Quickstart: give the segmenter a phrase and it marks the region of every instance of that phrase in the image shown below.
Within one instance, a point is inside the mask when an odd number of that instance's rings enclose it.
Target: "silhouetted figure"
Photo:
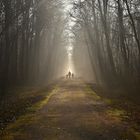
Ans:
[[[72,78],[74,78],[74,74],[72,73],[71,77],[72,75]]]
[[[68,77],[69,78],[71,78],[71,72],[69,70]]]

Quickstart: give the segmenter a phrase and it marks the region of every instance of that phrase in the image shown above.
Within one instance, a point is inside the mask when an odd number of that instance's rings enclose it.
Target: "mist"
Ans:
[[[4,140],[140,140],[140,106],[139,102],[140,96],[140,5],[140,0],[0,0],[0,138]]]
[[[100,0],[96,1],[63,1],[55,0],[51,1],[47,0],[37,1],[26,1],[22,3],[22,1],[17,1],[14,3],[10,1],[1,1],[0,33],[1,51],[0,63],[1,67],[0,72],[1,85],[2,89],[18,84],[43,84],[56,79],[63,77],[70,71],[74,73],[76,77],[80,77],[87,80],[96,82],[94,83],[110,86],[119,86],[126,87],[130,85],[139,86],[139,54],[140,50],[139,31],[139,2],[136,0],[132,3],[127,1],[123,2],[119,1],[115,2],[111,1],[101,2]]]

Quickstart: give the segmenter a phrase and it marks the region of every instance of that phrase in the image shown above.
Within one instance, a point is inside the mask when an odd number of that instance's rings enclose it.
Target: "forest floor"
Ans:
[[[88,84],[79,79],[73,80],[62,80],[52,85],[50,89],[46,88],[41,90],[35,91],[31,91],[26,93],[20,94],[18,98],[13,96],[18,100],[12,100],[11,105],[9,101],[8,103],[10,105],[3,107],[0,111],[1,115],[0,116],[0,140],[140,140],[140,106],[123,99],[115,99],[107,97],[102,93],[95,92],[93,88]]]

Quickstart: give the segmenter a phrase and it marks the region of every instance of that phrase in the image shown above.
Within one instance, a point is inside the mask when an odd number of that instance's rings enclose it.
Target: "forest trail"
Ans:
[[[109,105],[107,100],[102,98],[90,88],[87,84],[77,78],[76,80],[62,80],[55,85],[52,91],[47,95],[45,99],[30,107],[27,114],[18,118],[16,121],[7,126],[2,137],[2,140],[134,140],[138,139],[134,136],[134,132],[131,128],[131,125],[128,125],[122,118],[124,112],[121,110],[114,109]]]

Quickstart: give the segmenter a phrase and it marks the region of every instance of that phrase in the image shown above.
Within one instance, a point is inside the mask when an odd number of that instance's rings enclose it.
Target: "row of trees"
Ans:
[[[136,85],[140,83],[140,0],[113,0],[115,1],[109,0],[80,0],[73,3],[73,10],[70,15],[71,15],[71,19],[75,22],[75,24],[72,31],[74,35],[75,44],[75,50],[79,48],[77,46],[83,46],[82,43],[87,47],[89,54],[91,62],[92,68],[95,74],[95,78],[98,83],[105,83],[109,85],[115,84],[127,85],[131,84]]]
[[[28,83],[35,83],[41,80],[47,80],[50,78],[49,75],[53,75],[54,69],[52,61],[54,62],[57,60],[58,64],[54,66],[58,65],[61,60],[56,59],[56,55],[61,54],[58,51],[63,41],[63,36],[64,24],[66,21],[62,9],[63,4],[59,1],[53,0],[0,0],[0,85],[1,93],[5,89],[11,85]]]

